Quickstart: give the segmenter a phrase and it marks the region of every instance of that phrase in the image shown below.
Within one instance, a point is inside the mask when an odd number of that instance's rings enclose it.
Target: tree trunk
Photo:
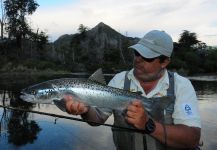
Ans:
[[[4,25],[2,21],[0,21],[1,25],[1,39],[3,39],[3,29]]]
[[[120,36],[119,39],[119,43],[118,41],[119,45],[120,55],[122,60],[125,65],[126,63],[123,53],[122,48],[122,41]]]

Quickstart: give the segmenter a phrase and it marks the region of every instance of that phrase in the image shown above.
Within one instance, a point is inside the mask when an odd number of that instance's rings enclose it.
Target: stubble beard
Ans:
[[[146,82],[150,82],[155,81],[161,78],[165,70],[165,68],[161,68],[158,72],[154,73],[148,73],[138,74],[136,71],[136,69],[134,69],[134,75],[139,81]]]

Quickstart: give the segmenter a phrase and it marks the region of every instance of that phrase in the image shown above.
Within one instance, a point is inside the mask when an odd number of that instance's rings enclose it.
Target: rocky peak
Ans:
[[[96,34],[98,35],[102,34],[107,36],[108,37],[112,38],[119,37],[123,37],[123,35],[122,35],[118,32],[109,26],[105,24],[102,22],[100,22],[100,23],[96,25],[96,26],[89,31],[91,35],[92,34]]]
[[[97,25],[95,26],[102,27],[107,26],[110,27],[102,22],[101,22]]]

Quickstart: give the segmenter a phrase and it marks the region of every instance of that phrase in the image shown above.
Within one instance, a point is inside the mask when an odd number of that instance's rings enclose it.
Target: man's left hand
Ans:
[[[126,118],[127,122],[133,125],[138,129],[139,129],[143,130],[145,127],[145,125],[148,119],[148,117],[144,107],[142,103],[142,101],[138,100],[134,100],[128,105],[127,110],[127,114]]]

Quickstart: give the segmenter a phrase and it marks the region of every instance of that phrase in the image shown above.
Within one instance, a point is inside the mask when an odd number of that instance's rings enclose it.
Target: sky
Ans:
[[[38,28],[46,32],[49,36],[49,41],[55,41],[60,36],[66,34],[74,34],[78,32],[78,28],[80,24],[83,24],[91,29],[99,23],[103,22],[122,34],[131,37],[142,37],[151,30],[157,29],[165,31],[172,36],[174,42],[177,42],[183,30],[187,30],[196,33],[199,40],[210,46],[217,46],[217,0],[37,0],[39,6],[34,14],[28,17],[31,25],[35,30]]]

